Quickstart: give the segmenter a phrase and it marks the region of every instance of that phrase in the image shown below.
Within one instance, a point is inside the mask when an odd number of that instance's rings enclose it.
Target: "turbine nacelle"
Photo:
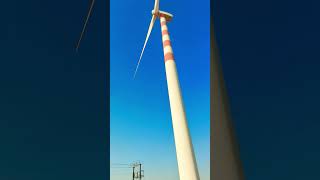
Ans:
[[[167,12],[161,11],[157,11],[157,12],[154,10],[152,10],[152,15],[154,15],[158,17],[160,15],[164,16],[165,17],[167,21],[171,21],[173,17],[173,15]]]

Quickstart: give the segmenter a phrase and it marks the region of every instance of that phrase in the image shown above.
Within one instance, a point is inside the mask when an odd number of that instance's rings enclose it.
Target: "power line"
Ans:
[[[113,163],[110,165],[125,165],[130,166],[130,164],[118,163]]]
[[[110,166],[111,164],[110,168],[112,169],[111,174],[114,175],[125,175],[125,173],[128,174],[130,173],[132,177],[132,180],[142,180],[142,179],[144,176],[144,170],[142,168],[142,163],[139,161],[137,161],[130,164],[120,163],[111,163]],[[123,173],[123,170],[131,170],[131,172],[128,172],[124,171]],[[117,173],[114,173],[114,170],[119,170],[115,172]]]

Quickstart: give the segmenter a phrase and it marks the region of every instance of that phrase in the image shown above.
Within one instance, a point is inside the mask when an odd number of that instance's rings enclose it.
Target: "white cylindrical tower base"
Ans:
[[[180,87],[175,63],[169,36],[168,29],[166,25],[166,18],[160,14],[163,44],[165,61],[166,76],[167,80],[168,90],[170,105],[172,120],[174,135],[178,165],[179,173],[180,180],[200,180],[198,171],[195,157],[192,143],[187,123]]]

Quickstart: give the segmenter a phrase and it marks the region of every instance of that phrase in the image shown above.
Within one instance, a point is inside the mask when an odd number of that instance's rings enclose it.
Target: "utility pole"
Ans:
[[[141,163],[139,163],[139,172],[140,170],[139,176],[139,180],[141,180],[142,177],[141,170],[142,172],[141,167]]]
[[[144,177],[144,170],[142,170],[142,163],[138,162],[136,162],[132,164],[133,171],[132,174],[133,172],[132,176],[133,180],[137,179],[142,180],[142,177]],[[136,169],[134,168],[139,167],[139,169],[136,173]]]
[[[135,166],[131,167],[133,168],[133,175],[132,173],[133,177],[132,175],[133,180],[135,179]]]

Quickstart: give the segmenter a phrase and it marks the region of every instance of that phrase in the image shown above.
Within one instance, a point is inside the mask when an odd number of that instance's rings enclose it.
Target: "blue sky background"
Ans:
[[[110,64],[111,109],[110,113],[111,145],[111,180],[130,178],[131,169],[112,168],[112,163],[130,163],[136,160],[143,162],[146,180],[178,179],[178,173],[172,127],[163,56],[160,22],[156,22],[147,46],[135,80],[133,80],[133,75],[145,38],[150,21],[154,0],[143,0],[139,1],[133,0],[110,0],[110,51],[111,55]],[[186,1],[169,1],[161,0],[160,9],[171,13],[175,16],[168,26],[176,61],[190,129],[200,173],[202,179],[209,180],[209,139],[209,98],[210,76],[209,21],[210,15],[209,0],[199,2],[190,0]]]

